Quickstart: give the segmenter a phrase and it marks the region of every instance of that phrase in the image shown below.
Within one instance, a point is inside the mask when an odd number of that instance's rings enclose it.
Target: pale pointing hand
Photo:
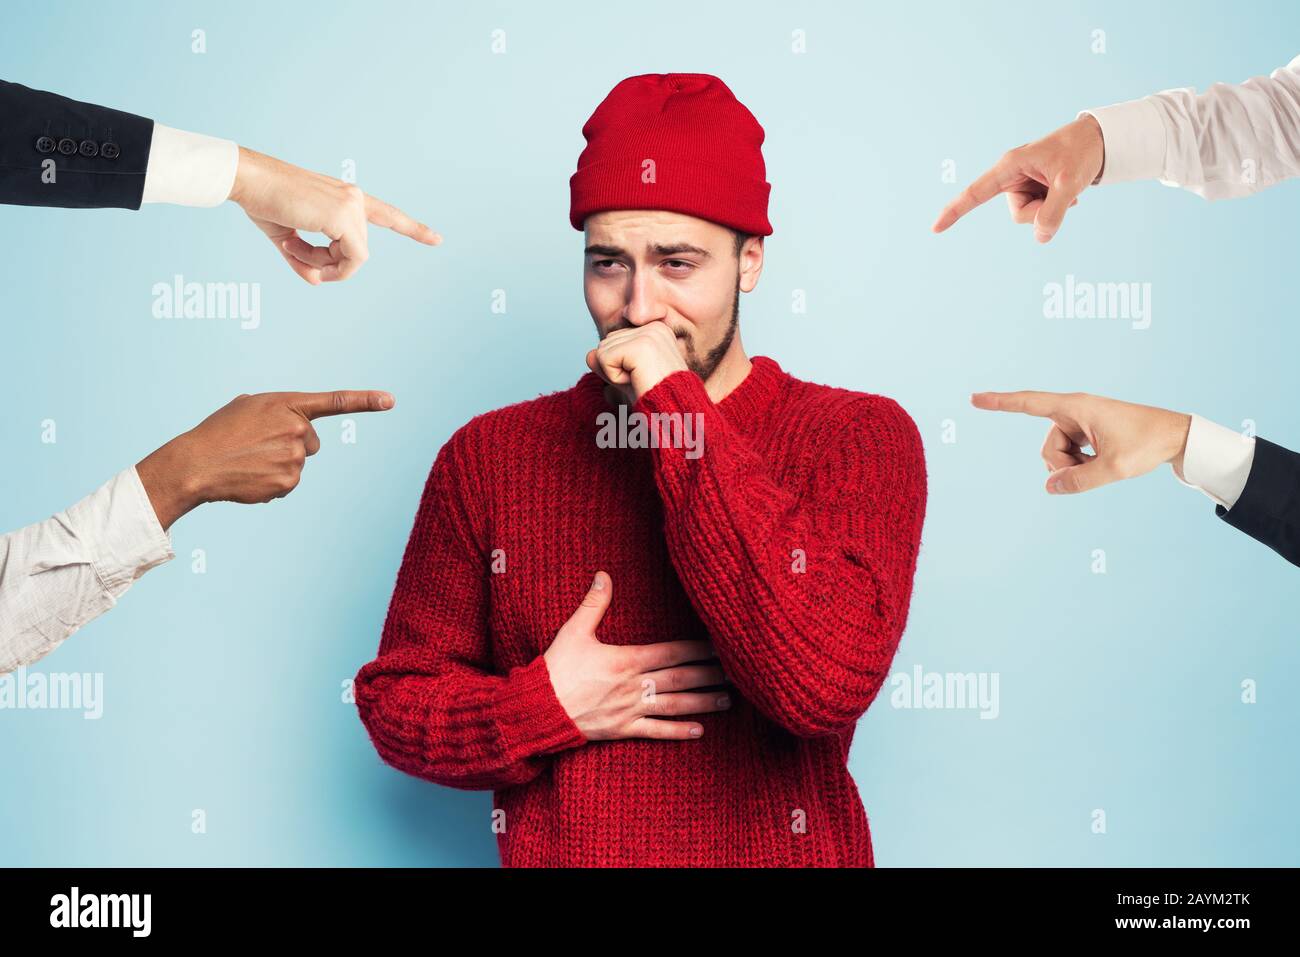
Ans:
[[[976,408],[995,411],[1014,412],[1049,418],[1053,423],[1039,453],[1050,472],[1045,488],[1051,494],[1068,494],[1086,491],[1114,482],[1148,473],[1168,461],[1180,478],[1191,417],[1186,414],[1080,393],[1021,391],[1008,393],[988,392],[972,394],[971,401]],[[1083,451],[1091,446],[1093,454]]]
[[[1067,209],[1077,204],[1079,194],[1097,179],[1104,164],[1104,143],[1100,127],[1092,116],[1085,115],[1041,139],[1007,152],[996,165],[972,183],[942,211],[931,229],[937,233],[945,231],[964,215],[1000,193],[1005,193],[1013,222],[1034,225],[1035,237],[1041,243],[1049,242],[1061,227]]]
[[[294,272],[313,285],[350,278],[369,257],[368,224],[384,227],[426,245],[438,245],[443,238],[426,225],[419,223],[397,208],[364,193],[359,187],[325,175],[305,170],[241,147],[236,178],[229,198],[240,205],[258,227],[268,236]],[[313,246],[300,236],[298,230],[326,234],[332,241],[328,247]]]

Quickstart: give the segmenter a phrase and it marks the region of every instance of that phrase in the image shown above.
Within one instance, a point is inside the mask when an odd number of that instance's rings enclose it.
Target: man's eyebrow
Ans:
[[[668,256],[686,253],[693,254],[703,258],[710,258],[711,254],[706,250],[696,246],[686,243],[678,243],[667,245],[656,245],[652,247],[655,253],[661,256]]]
[[[684,254],[693,254],[703,258],[710,258],[711,254],[706,250],[688,243],[658,244],[652,246],[651,251],[660,256],[668,256]],[[611,245],[593,244],[585,247],[585,254],[616,258],[626,256],[626,251],[619,247]]]

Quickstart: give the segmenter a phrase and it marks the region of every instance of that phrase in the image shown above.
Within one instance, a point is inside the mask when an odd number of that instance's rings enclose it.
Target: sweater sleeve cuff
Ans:
[[[1101,108],[1082,111],[1079,115],[1091,115],[1101,127],[1104,145],[1103,169],[1096,183],[1102,185],[1118,182],[1161,178],[1164,171],[1166,136],[1164,125],[1157,108],[1148,99],[1138,99]]]
[[[556,696],[544,657],[540,655],[528,664],[511,670],[497,698],[495,710],[504,750],[508,760],[515,761],[577,747],[586,743],[586,737],[569,716]]]

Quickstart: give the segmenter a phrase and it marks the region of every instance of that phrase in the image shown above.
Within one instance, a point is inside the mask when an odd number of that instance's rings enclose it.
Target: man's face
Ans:
[[[614,331],[663,320],[673,330],[686,365],[699,377],[707,381],[734,341],[737,327],[739,292],[753,290],[762,268],[763,248],[761,239],[748,239],[738,257],[735,247],[735,235],[729,228],[685,214],[654,210],[623,210],[595,213],[585,220],[584,295],[601,339]]]

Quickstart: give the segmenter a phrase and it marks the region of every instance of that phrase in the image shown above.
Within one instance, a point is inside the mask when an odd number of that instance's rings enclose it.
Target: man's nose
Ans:
[[[628,298],[624,310],[624,319],[632,326],[639,327],[651,322],[666,318],[666,309],[653,273],[638,269],[632,276],[629,282]]]

